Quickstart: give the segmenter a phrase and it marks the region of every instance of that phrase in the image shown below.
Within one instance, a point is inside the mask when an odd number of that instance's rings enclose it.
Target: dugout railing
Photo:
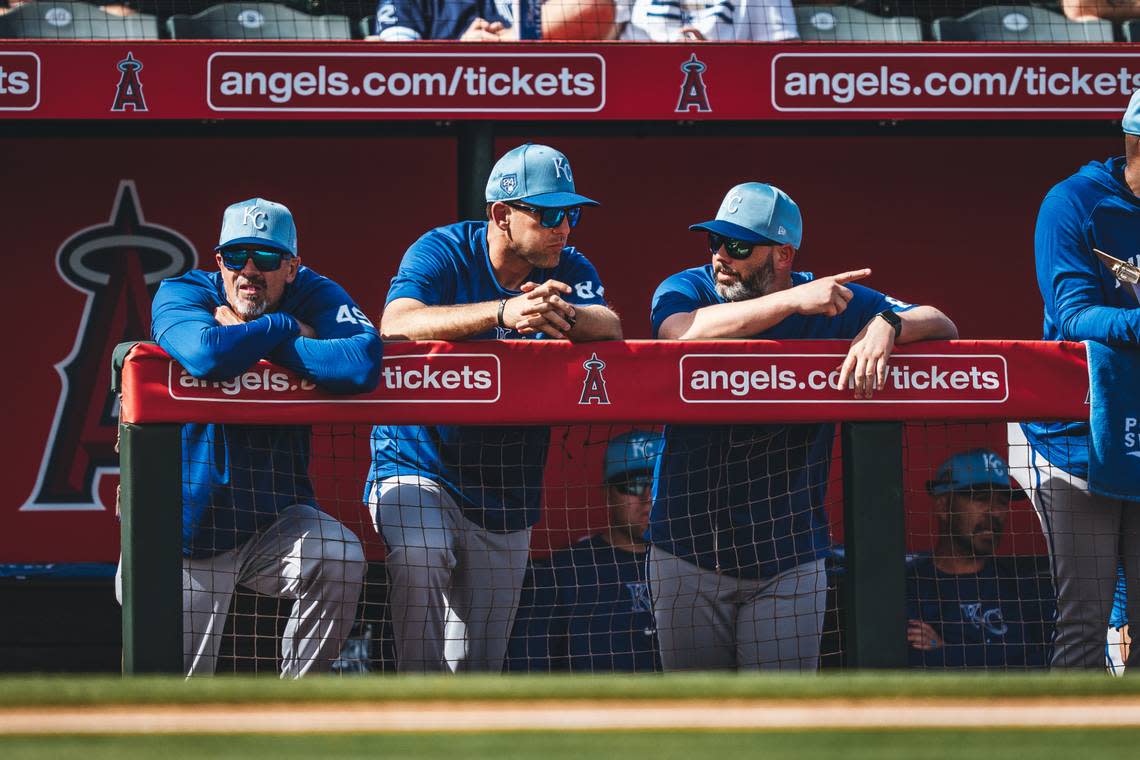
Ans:
[[[154,344],[124,344],[116,354],[115,388],[121,392],[121,479],[124,671],[130,673],[182,671],[181,574],[181,423],[223,421],[257,425],[304,422],[312,425],[431,424],[558,425],[603,424],[840,422],[846,563],[844,648],[848,668],[892,668],[906,665],[904,590],[903,430],[905,424],[1087,419],[1087,369],[1083,345],[1018,341],[948,341],[899,347],[887,388],[870,400],[855,400],[832,385],[846,344],[839,341],[774,342],[770,341],[694,342],[634,341],[585,344],[494,341],[460,344],[431,342],[387,344],[379,389],[361,396],[336,397],[299,382],[264,382],[265,372],[285,372],[265,363],[232,382],[186,382],[181,368]],[[395,376],[476,366],[485,369],[491,382],[465,390],[460,382],[410,389]],[[784,373],[795,382],[772,383]]]

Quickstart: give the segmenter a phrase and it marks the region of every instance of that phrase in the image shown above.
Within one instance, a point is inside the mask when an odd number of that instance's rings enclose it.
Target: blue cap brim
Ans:
[[[750,243],[764,243],[768,245],[780,245],[780,243],[771,240],[745,227],[729,222],[721,220],[714,220],[689,226],[690,231],[702,230],[719,234],[723,236]]]
[[[1009,491],[1011,501],[1025,500],[1029,497],[1022,489],[1009,483],[1005,484],[985,481],[976,483],[961,483],[942,481],[927,481],[927,487],[928,493],[934,496],[950,493],[982,492],[991,490],[998,491]]]
[[[295,255],[295,253],[260,237],[241,237],[229,240],[216,246],[214,250],[219,251],[225,247],[233,245],[256,245],[265,249],[279,252],[289,255]]]
[[[598,202],[575,193],[555,192],[523,197],[518,200],[540,208],[562,208],[576,206],[599,206]]]

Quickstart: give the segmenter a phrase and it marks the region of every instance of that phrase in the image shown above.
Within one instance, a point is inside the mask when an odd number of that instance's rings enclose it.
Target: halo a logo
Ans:
[[[610,402],[603,373],[606,364],[594,353],[582,365],[586,372],[579,404],[584,405],[597,404],[607,406]]]
[[[163,279],[182,274],[195,266],[196,252],[188,239],[174,230],[146,221],[133,180],[121,180],[108,221],[76,232],[63,242],[56,255],[57,272],[68,285],[87,296],[71,353],[54,367],[61,378],[61,392],[34,490],[20,511],[80,511],[105,509],[98,496],[101,477],[118,474],[119,458],[115,450],[119,412],[117,396],[109,390],[106,374],[114,348],[119,342],[146,339],[150,333],[150,310],[152,297]]]
[[[144,112],[148,110],[146,105],[139,73],[143,67],[142,63],[133,57],[129,51],[127,57],[117,63],[117,68],[121,73],[111,111],[116,112],[123,112],[129,109],[136,112]]]
[[[707,65],[698,60],[694,52],[687,61],[680,66],[685,75],[682,83],[680,96],[675,111],[680,112],[688,112],[694,109],[700,112],[711,112],[706,86],[702,75],[707,69]]]

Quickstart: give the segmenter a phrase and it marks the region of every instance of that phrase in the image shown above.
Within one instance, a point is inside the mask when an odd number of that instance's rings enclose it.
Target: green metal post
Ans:
[[[181,426],[176,424],[137,425],[122,423],[120,429],[123,626],[123,669],[126,674],[183,672],[182,639],[181,510]]]
[[[494,163],[494,139],[493,124],[488,121],[472,121],[460,123],[458,129],[457,164],[458,190],[457,206],[458,218],[462,220],[481,220],[485,218],[485,194],[486,184]]]
[[[902,423],[865,422],[843,424],[842,434],[845,542],[846,546],[845,643],[848,666],[854,668],[903,668],[907,665],[905,592],[905,533],[903,500]]]

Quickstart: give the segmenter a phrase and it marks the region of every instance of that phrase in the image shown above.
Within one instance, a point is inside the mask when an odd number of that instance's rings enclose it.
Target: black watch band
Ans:
[[[882,318],[894,328],[895,334],[895,338],[897,339],[901,336],[902,328],[902,321],[898,314],[892,310],[888,309],[880,312],[875,316]]]

